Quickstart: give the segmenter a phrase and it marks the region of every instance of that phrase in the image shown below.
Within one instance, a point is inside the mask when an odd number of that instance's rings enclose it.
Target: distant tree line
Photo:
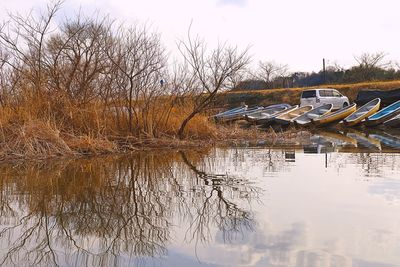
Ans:
[[[359,56],[355,57],[356,63],[355,65],[347,69],[337,64],[326,67],[325,71],[321,70],[318,72],[288,72],[288,66],[276,63],[272,61],[260,61],[257,70],[253,71],[249,71],[247,78],[236,84],[235,90],[258,90],[280,88],[315,86],[326,84],[354,83],[358,82],[395,80],[400,78],[400,63],[395,63],[385,60],[386,54],[382,52],[376,53],[364,53]]]

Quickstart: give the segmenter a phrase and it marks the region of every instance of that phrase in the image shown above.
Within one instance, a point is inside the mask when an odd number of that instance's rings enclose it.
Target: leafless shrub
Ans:
[[[190,31],[186,41],[179,42],[179,47],[183,60],[178,64],[168,64],[168,58],[158,33],[151,30],[147,25],[135,24],[129,27],[118,25],[108,17],[86,17],[80,13],[61,22],[54,20],[63,2],[59,0],[48,5],[43,13],[32,12],[27,15],[9,14],[10,20],[0,24],[0,111],[2,124],[47,123],[59,131],[61,137],[75,135],[80,140],[105,140],[109,137],[116,140],[127,136],[145,140],[156,137],[176,135],[182,138],[187,125],[195,116],[208,108],[213,101],[216,94],[231,87],[242,78],[249,60],[247,50],[239,52],[238,48],[222,44],[214,49],[208,50],[204,41],[190,36]],[[212,128],[203,117],[199,117],[197,131],[208,130]]]
[[[288,73],[288,65],[284,64],[279,64],[275,62],[271,61],[260,61],[259,64],[259,69],[255,76],[256,76],[256,78],[261,80],[265,82],[268,87],[269,88],[273,88],[275,79],[276,80],[285,77]]]
[[[232,47],[225,44],[221,44],[217,47],[209,51],[204,41],[198,37],[192,37],[189,29],[186,42],[182,40],[178,43],[178,47],[184,60],[188,67],[188,72],[192,74],[187,76],[195,78],[191,84],[192,88],[189,88],[187,96],[193,99],[194,104],[192,110],[183,121],[178,131],[178,137],[183,138],[185,128],[189,121],[197,114],[205,110],[213,101],[217,93],[226,88],[236,75],[240,74],[248,64],[250,59],[247,54],[247,50],[241,51],[236,47]]]
[[[137,126],[135,130],[137,134],[143,131],[151,135],[154,127],[152,123],[155,115],[154,110],[155,109],[154,102],[157,97],[161,95],[162,87],[160,83],[163,77],[163,73],[166,66],[166,57],[158,34],[149,33],[147,27],[134,26],[129,29],[120,28],[120,29],[112,45],[107,53],[113,65],[120,94],[116,95],[123,97],[120,99],[125,99],[125,106],[128,114],[129,128],[130,133],[134,131],[133,126]]]

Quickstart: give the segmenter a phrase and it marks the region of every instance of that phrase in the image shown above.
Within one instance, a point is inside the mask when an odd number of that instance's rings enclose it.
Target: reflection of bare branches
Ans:
[[[354,164],[360,167],[365,177],[378,176],[378,177],[384,175],[386,167],[392,170],[400,170],[398,162],[400,155],[397,153],[381,153],[359,152],[361,153],[341,154],[336,154],[334,159],[331,160],[331,162],[338,171],[343,168],[348,164]]]
[[[0,192],[3,220],[0,224],[8,226],[0,229],[0,242],[8,248],[0,257],[2,264],[29,265],[91,265],[102,266],[117,265],[122,256],[130,258],[137,262],[144,258],[161,256],[167,253],[166,247],[170,237],[172,220],[179,218],[192,223],[188,230],[192,235],[192,240],[204,242],[210,238],[210,228],[216,226],[225,233],[242,231],[250,228],[253,222],[251,213],[239,203],[241,199],[250,199],[257,196],[258,191],[246,181],[226,175],[209,175],[206,171],[193,174],[197,167],[185,163],[194,162],[205,165],[204,155],[193,153],[184,153],[185,161],[182,165],[181,154],[157,153],[139,153],[126,158],[107,158],[73,161],[51,164],[28,165],[18,168],[0,167]],[[12,225],[5,223],[13,221]]]
[[[48,262],[52,262],[54,266],[58,266],[57,262],[58,262],[56,253],[53,247],[53,240],[55,236],[53,232],[55,228],[55,224],[50,221],[49,217],[45,214],[37,218],[34,214],[28,214],[27,216],[23,217],[18,225],[14,227],[10,227],[3,230],[0,237],[13,230],[21,226],[21,235],[16,240],[12,241],[9,240],[9,250],[3,258],[0,265],[4,264],[8,261],[13,263],[19,260],[19,251],[25,252],[27,244],[33,248],[25,254],[24,261],[31,262],[35,265]],[[36,219],[36,220],[34,224],[29,223]]]
[[[197,169],[188,159],[184,151],[179,151],[183,161],[203,182],[200,187],[193,189],[196,193],[196,198],[199,200],[195,208],[193,218],[187,233],[187,237],[190,241],[194,240],[202,242],[206,242],[211,238],[210,233],[210,226],[217,226],[224,235],[224,240],[229,241],[232,233],[240,233],[246,230],[251,230],[254,223],[251,212],[241,207],[231,199],[241,198],[248,199],[254,197],[258,198],[259,189],[250,185],[249,181],[232,177],[226,174],[212,174]]]
[[[10,200],[7,197],[6,193],[1,190],[0,191],[0,218],[5,218],[5,217],[9,218],[18,216],[17,215],[17,212],[12,208],[10,204]],[[4,186],[0,185],[0,188]],[[1,219],[0,222],[1,224]]]

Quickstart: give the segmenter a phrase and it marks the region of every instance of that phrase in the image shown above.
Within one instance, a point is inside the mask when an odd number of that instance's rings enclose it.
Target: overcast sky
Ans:
[[[400,61],[400,20],[397,15],[400,10],[400,0],[394,0],[288,0],[155,0],[66,0],[60,13],[60,17],[70,16],[80,9],[87,15],[97,11],[127,23],[140,22],[150,24],[153,29],[161,33],[163,41],[172,54],[176,52],[175,43],[178,38],[184,37],[191,22],[193,32],[203,37],[210,45],[227,41],[242,48],[249,46],[253,61],[270,60],[290,65],[290,71],[317,71],[321,69],[322,58],[326,58],[329,65],[335,62],[346,67],[355,63],[354,56],[367,52],[371,53],[383,51],[387,53],[387,59]],[[2,20],[6,19],[5,10],[22,13],[34,9],[44,8],[48,0],[0,0],[0,15]]]

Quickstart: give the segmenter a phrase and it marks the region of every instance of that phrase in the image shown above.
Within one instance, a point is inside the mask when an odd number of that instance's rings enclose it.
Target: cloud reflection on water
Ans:
[[[101,158],[32,164],[0,166],[0,224],[1,258],[5,264],[50,266],[58,264],[64,266],[128,266],[132,265],[155,266],[388,266],[394,262],[400,263],[400,258],[394,253],[400,246],[399,228],[400,222],[399,208],[400,182],[397,178],[400,172],[400,153],[336,152],[325,155],[307,155],[296,149],[274,149],[258,148],[218,149],[208,151],[155,152],[137,153],[129,157]],[[374,197],[379,195],[384,202]]]

